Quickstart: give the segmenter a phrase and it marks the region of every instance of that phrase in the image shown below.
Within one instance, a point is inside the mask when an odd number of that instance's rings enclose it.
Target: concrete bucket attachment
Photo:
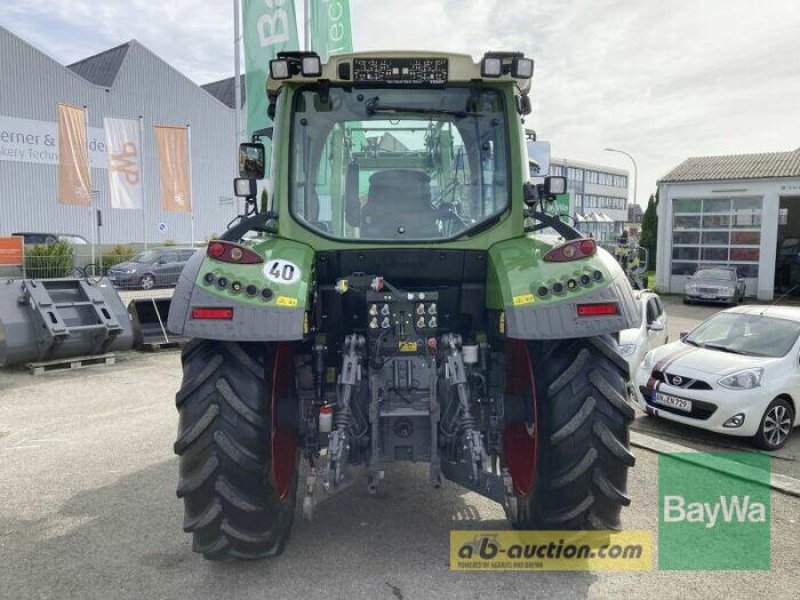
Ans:
[[[30,362],[100,354],[108,352],[130,350],[133,342],[133,328],[129,317],[121,300],[111,284],[105,279],[97,280],[69,279],[0,281],[0,367]]]

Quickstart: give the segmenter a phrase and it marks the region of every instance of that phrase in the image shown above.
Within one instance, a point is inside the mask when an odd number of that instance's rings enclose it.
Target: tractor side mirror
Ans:
[[[551,158],[550,142],[540,141],[527,141],[526,146],[531,178],[538,177],[545,177],[549,174]]]
[[[265,170],[265,148],[263,144],[259,143],[242,143],[239,147],[239,169],[241,178],[247,178],[256,180],[264,178]]]
[[[545,177],[544,186],[544,192],[546,196],[553,196],[566,193],[566,178],[559,176],[549,176]]]

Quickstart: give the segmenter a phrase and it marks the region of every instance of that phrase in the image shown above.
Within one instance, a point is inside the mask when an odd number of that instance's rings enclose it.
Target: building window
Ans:
[[[743,277],[757,278],[761,236],[760,230],[762,198],[680,198],[673,200],[673,239],[671,275],[692,275],[701,264],[735,266]]]

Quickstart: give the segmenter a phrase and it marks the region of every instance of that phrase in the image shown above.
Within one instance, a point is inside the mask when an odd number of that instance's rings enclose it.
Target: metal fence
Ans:
[[[49,279],[71,277],[98,277],[107,275],[109,268],[123,262],[128,261],[146,248],[143,243],[136,243],[110,246],[102,245],[93,246],[87,244],[75,245],[59,243],[55,244],[25,245],[24,265],[18,266],[0,266],[0,279]],[[149,243],[148,248],[160,247]]]

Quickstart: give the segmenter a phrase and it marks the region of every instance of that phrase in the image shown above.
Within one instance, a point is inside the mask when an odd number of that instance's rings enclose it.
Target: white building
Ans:
[[[0,26],[0,213],[0,236],[22,231],[78,234],[90,240],[95,237],[93,212],[85,206],[60,205],[57,201],[57,162],[56,123],[58,102],[87,107],[88,135],[93,203],[103,213],[102,242],[107,243],[189,241],[193,229],[195,242],[223,232],[238,212],[232,181],[237,174],[235,111],[217,96],[226,90],[201,88],[134,39],[66,67]],[[145,210],[117,210],[111,208],[102,124],[104,117],[137,119],[142,116],[144,127],[143,154],[143,177]],[[154,125],[191,126],[191,180],[194,214],[184,213],[162,211]]]
[[[747,294],[765,300],[773,299],[776,280],[777,246],[784,240],[800,237],[800,149],[787,152],[689,158],[664,176],[659,182],[657,273],[657,285],[660,290],[682,294],[686,278],[702,264],[735,265],[747,281]]]
[[[578,229],[601,241],[610,241],[622,231],[624,224],[628,219],[628,172],[620,169],[568,159],[552,158],[549,173],[554,176],[563,176],[567,178],[567,190],[570,195],[570,214],[575,217]]]

